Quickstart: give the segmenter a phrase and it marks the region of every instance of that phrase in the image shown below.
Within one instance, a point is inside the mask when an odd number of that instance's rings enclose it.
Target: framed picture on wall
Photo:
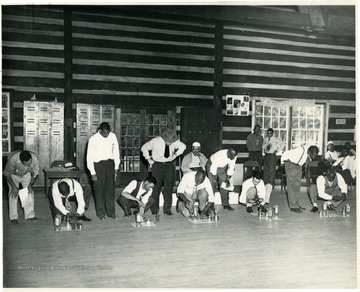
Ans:
[[[226,115],[233,116],[247,116],[249,115],[250,103],[250,96],[246,95],[227,95],[226,98]]]
[[[8,155],[12,152],[13,148],[13,142],[12,135],[13,137],[12,114],[12,91],[3,90],[2,93],[2,102],[1,100],[2,106],[2,151],[3,155]]]

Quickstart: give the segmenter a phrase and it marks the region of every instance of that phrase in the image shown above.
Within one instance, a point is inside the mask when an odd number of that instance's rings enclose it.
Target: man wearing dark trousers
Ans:
[[[227,187],[231,186],[229,180],[233,174],[235,169],[235,165],[237,156],[237,151],[231,148],[227,149],[220,150],[213,154],[207,162],[206,167],[206,171],[213,188],[214,194],[216,190],[218,184],[219,186],[220,192],[223,208],[231,211],[235,210],[229,205],[229,191],[220,186],[225,183]]]
[[[260,125],[256,124],[254,127],[253,132],[247,136],[247,140],[246,143],[249,153],[249,158],[247,159],[252,160],[258,162],[260,168],[260,172],[262,169],[263,159],[262,154],[262,150],[264,139],[261,135],[261,129]],[[249,175],[251,176],[250,172]]]
[[[143,155],[151,167],[153,175],[157,181],[153,191],[153,197],[156,201],[151,205],[151,210],[154,215],[157,215],[159,208],[159,196],[163,185],[163,195],[164,201],[163,210],[164,214],[173,215],[171,211],[173,188],[175,184],[175,169],[174,160],[186,150],[186,145],[179,140],[175,130],[167,129],[161,135],[154,138],[144,144],[141,148]],[[149,155],[151,150],[151,156]]]
[[[135,208],[133,215],[139,213],[142,217],[152,205],[156,201],[152,196],[153,189],[157,182],[155,178],[149,175],[144,181],[138,181],[134,180],[129,183],[122,192],[118,200],[119,205],[121,206],[124,211],[124,217],[128,217],[131,216],[131,208]]]
[[[91,174],[91,178],[93,182],[95,197],[95,203],[97,215],[101,221],[107,216],[113,219],[118,218],[115,214],[115,181],[120,163],[120,158],[118,142],[115,134],[110,132],[110,125],[105,122],[100,124],[98,132],[92,136],[89,140],[87,152],[87,166]]]

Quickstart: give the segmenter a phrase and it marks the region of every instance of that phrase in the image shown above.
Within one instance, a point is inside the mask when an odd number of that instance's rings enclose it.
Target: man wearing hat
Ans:
[[[84,199],[84,195],[83,190],[81,184],[77,181],[73,179],[69,178],[64,178],[54,182],[52,186],[52,193],[49,198],[51,211],[53,219],[57,216],[60,215],[62,218],[67,215],[72,217],[76,217],[80,220],[85,221],[92,221],[88,218],[84,215],[85,207],[85,201],[89,200],[90,193],[88,192],[84,194],[88,197]],[[71,202],[75,202],[77,206],[76,210],[71,206]]]
[[[325,160],[329,162],[330,166],[331,165],[336,161],[337,161],[339,157],[339,153],[338,152],[334,150],[334,143],[331,141],[330,140],[327,144],[327,150],[325,154]]]
[[[175,184],[175,169],[174,160],[186,150],[186,145],[180,141],[175,130],[167,129],[161,135],[154,138],[144,144],[141,148],[144,157],[149,163],[152,170],[152,174],[155,178],[157,182],[154,188],[152,195],[155,200],[151,207],[151,210],[154,215],[157,215],[159,208],[159,196],[163,185],[163,189],[162,191],[164,199],[163,212],[168,215],[174,215],[171,211],[173,188]]]
[[[205,170],[205,167],[207,160],[206,156],[202,153],[200,152],[201,148],[201,146],[199,142],[194,142],[192,145],[192,151],[184,156],[184,157],[181,164],[181,169],[184,174],[188,172],[200,170],[200,169]]]

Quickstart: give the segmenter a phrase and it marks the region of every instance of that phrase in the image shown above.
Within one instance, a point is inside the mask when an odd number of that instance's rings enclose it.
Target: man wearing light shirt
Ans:
[[[205,170],[205,167],[207,160],[206,156],[202,153],[200,152],[201,148],[201,144],[198,142],[194,142],[192,145],[192,151],[184,156],[182,160],[181,167],[181,169],[184,174],[191,171],[196,171],[201,169]]]
[[[338,172],[337,174],[334,167],[330,167],[327,171],[325,175],[320,175],[317,179],[315,184],[310,185],[310,196],[314,206],[310,212],[318,212],[317,199],[318,196],[326,201],[327,207],[330,210],[334,211],[342,202],[346,200],[346,195],[348,190],[345,182],[342,176]]]
[[[90,137],[87,150],[87,166],[91,174],[91,177],[93,184],[96,202],[96,213],[100,220],[105,219],[106,215],[112,219],[116,219],[115,210],[115,181],[120,163],[120,158],[118,142],[115,134],[110,132],[110,125],[105,122],[100,124],[98,132],[91,137]]]
[[[155,178],[149,175],[144,181],[138,181],[134,180],[129,183],[122,192],[118,200],[119,205],[123,208],[124,212],[124,217],[128,217],[131,216],[131,208],[135,208],[134,213],[135,216],[138,212],[142,217],[155,201],[155,200],[152,196],[153,189],[157,182]]]
[[[186,173],[182,178],[178,186],[177,191],[177,195],[179,199],[178,207],[181,214],[186,217],[191,217],[193,214],[193,210],[195,202],[199,202],[199,208],[201,216],[204,217],[208,214],[210,209],[214,209],[215,198],[212,186],[210,181],[206,175],[205,170],[199,170],[196,172],[194,171]]]
[[[153,197],[155,200],[151,207],[152,215],[158,215],[159,207],[159,196],[163,185],[163,189],[162,191],[164,200],[163,209],[164,214],[173,215],[171,211],[173,190],[175,183],[175,169],[174,160],[186,150],[186,145],[180,141],[175,130],[167,129],[161,135],[154,138],[144,144],[141,148],[144,158],[148,161],[151,168],[152,174],[156,179],[157,183],[154,188],[153,193]],[[151,156],[149,155],[151,150]]]
[[[85,207],[85,203],[89,198],[84,199],[84,195],[83,190],[81,184],[77,181],[73,179],[68,178],[64,178],[54,182],[52,186],[52,193],[50,197],[50,206],[52,214],[53,219],[59,215],[63,218],[65,216],[76,217],[80,220],[85,221],[92,221],[84,215]],[[77,207],[76,211],[71,208],[71,202],[76,202]],[[90,194],[88,191],[86,194],[88,197]]]
[[[337,172],[341,174],[347,184],[350,184],[354,182],[356,175],[356,160],[355,156],[350,156],[350,150],[347,146],[342,149],[342,156],[344,157],[339,157],[337,161],[333,163],[333,165],[337,171]]]
[[[235,169],[235,165],[237,156],[237,151],[231,147],[230,149],[226,149],[220,150],[213,154],[207,162],[206,167],[207,175],[212,185],[214,193],[219,183],[220,188],[220,192],[222,204],[223,208],[229,210],[234,210],[229,204],[229,191],[221,187],[224,182],[228,188],[230,185],[229,180],[233,174]]]
[[[316,146],[301,146],[284,152],[281,158],[281,164],[284,164],[285,168],[287,185],[287,191],[288,199],[290,210],[296,213],[300,213],[306,208],[302,208],[299,204],[302,172],[302,167],[309,159],[313,160],[317,156],[319,151]]]
[[[264,157],[263,176],[264,183],[266,184],[270,183],[273,187],[275,185],[276,165],[277,157],[276,153],[282,152],[285,147],[285,143],[278,138],[273,136],[274,131],[271,127],[267,131],[267,136],[264,140],[263,146],[263,150],[265,155]]]

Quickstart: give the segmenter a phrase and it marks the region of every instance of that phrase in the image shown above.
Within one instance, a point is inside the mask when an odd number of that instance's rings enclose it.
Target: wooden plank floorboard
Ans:
[[[235,212],[224,211],[219,205],[220,220],[216,223],[195,225],[177,213],[172,216],[162,216],[156,227],[133,228],[130,223],[134,222],[134,218],[122,218],[123,211],[117,205],[117,213],[121,218],[114,220],[108,218],[102,222],[96,217],[93,201],[86,215],[94,220],[83,224],[83,231],[55,233],[47,201],[41,189],[36,192],[36,215],[44,220],[37,223],[25,222],[21,214],[19,227],[11,225],[8,218],[7,199],[3,204],[3,221],[4,287],[73,288],[326,288],[356,288],[357,281],[356,268],[356,207],[355,196],[351,198],[352,211],[349,217],[321,218],[316,214],[310,213],[311,206],[305,192],[302,196],[301,204],[308,209],[303,214],[295,214],[288,211],[285,193],[275,189],[271,199],[271,205],[279,204],[281,221],[269,222],[247,213],[243,205],[233,205]]]

